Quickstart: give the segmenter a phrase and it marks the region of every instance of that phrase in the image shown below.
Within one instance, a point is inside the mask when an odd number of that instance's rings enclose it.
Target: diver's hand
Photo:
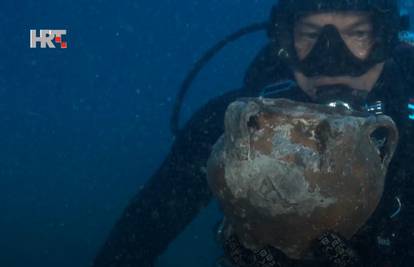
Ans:
[[[223,241],[224,251],[226,256],[233,265],[239,267],[285,267],[290,266],[286,257],[279,251],[271,247],[266,247],[262,249],[258,250],[249,250],[243,246],[235,235],[232,235]]]
[[[332,267],[362,267],[361,262],[357,254],[351,247],[345,239],[340,237],[338,234],[331,232],[327,232],[320,237],[317,241],[316,249],[315,254],[320,257],[325,259]]]

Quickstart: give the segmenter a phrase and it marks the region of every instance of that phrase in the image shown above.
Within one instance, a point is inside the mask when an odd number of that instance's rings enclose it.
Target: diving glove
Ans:
[[[337,233],[327,232],[318,238],[316,248],[315,254],[320,257],[325,259],[331,267],[362,267],[361,262],[357,254],[351,247],[344,238],[341,238]]]
[[[247,249],[243,246],[235,235],[231,235],[226,239],[224,241],[224,251],[231,264],[238,267],[285,267],[289,266],[286,257],[282,253],[275,249],[271,247],[266,247],[262,249],[252,250]]]

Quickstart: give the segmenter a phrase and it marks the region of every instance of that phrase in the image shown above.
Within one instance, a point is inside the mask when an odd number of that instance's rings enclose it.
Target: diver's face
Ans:
[[[309,54],[316,43],[320,33],[326,25],[331,25],[335,27],[349,50],[356,58],[363,60],[368,57],[372,49],[374,42],[374,37],[373,26],[369,14],[362,12],[323,12],[308,15],[301,17],[296,23],[294,29],[294,44],[299,60],[303,60]],[[379,63],[362,75],[357,77],[345,76],[339,76],[335,77],[329,76],[322,76],[306,77],[300,70],[295,70],[295,77],[300,87],[312,96],[318,86],[335,85],[335,84],[346,85],[355,89],[368,90],[372,89],[380,74],[383,68],[383,63]]]
[[[314,46],[323,27],[330,24],[336,28],[350,51],[359,59],[366,59],[370,52],[374,41],[373,26],[369,15],[365,13],[347,12],[330,12],[328,13],[318,13],[302,17],[295,25],[294,34],[295,46],[299,59],[301,60],[305,58]]]

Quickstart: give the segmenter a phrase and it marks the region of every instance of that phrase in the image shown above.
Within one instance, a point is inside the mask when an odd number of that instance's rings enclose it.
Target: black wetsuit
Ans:
[[[166,159],[140,192],[132,199],[96,258],[93,267],[137,267],[152,266],[157,256],[163,252],[171,241],[175,239],[203,208],[210,202],[212,195],[207,184],[205,168],[212,146],[223,132],[224,113],[228,105],[239,97],[256,96],[262,88],[280,81],[293,78],[288,68],[274,57],[269,47],[265,47],[258,55],[246,73],[245,85],[242,89],[229,92],[210,101],[194,114],[177,137]],[[396,267],[401,260],[407,263],[408,258],[414,258],[414,241],[411,246],[412,229],[411,222],[414,217],[414,155],[413,132],[414,120],[409,119],[408,101],[410,97],[414,97],[414,48],[403,45],[395,51],[393,59],[386,62],[383,73],[368,97],[369,102],[380,100],[385,103],[385,113],[393,118],[400,130],[400,143],[390,166],[386,184],[386,189],[380,206],[367,225],[356,238],[355,246],[365,261],[369,261],[373,267],[375,262],[384,263],[389,257]],[[274,97],[280,97],[306,102],[311,101],[303,91],[296,87],[286,90],[279,90]],[[379,232],[386,239],[387,235],[393,237],[389,251],[379,253],[377,243]],[[399,196],[403,205],[400,214],[392,220],[388,220],[388,215],[394,211],[394,196]],[[413,194],[410,201],[409,194]]]

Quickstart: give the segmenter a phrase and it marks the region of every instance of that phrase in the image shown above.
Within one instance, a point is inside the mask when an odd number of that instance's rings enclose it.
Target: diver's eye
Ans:
[[[312,40],[316,40],[318,38],[319,34],[318,32],[303,32],[301,33],[302,37]]]
[[[371,34],[371,32],[367,30],[357,30],[350,32],[349,36],[358,40],[365,40],[369,38],[370,38]]]

